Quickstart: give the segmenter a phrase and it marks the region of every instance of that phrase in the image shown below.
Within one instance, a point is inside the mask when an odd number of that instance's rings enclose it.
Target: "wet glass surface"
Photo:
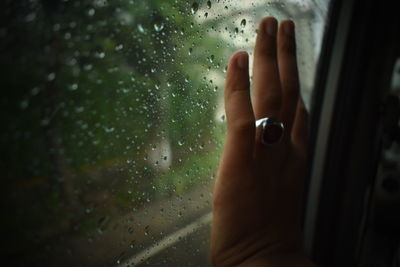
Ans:
[[[239,48],[252,54],[258,22],[264,16],[276,16],[279,20],[291,18],[296,22],[298,55],[303,97],[308,105],[312,89],[329,1],[177,1],[101,0],[63,1],[31,0],[17,1],[6,0],[1,11],[0,44],[2,94],[1,98],[2,196],[5,207],[2,225],[6,246],[4,258],[15,266],[128,266],[209,266],[208,245],[212,187],[225,133],[224,110],[222,101],[224,77],[229,56]]]

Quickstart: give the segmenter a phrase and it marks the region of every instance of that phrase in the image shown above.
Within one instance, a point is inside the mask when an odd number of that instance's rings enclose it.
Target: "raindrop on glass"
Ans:
[[[28,107],[29,103],[30,102],[26,99],[22,101],[21,100],[20,107],[20,108],[24,110],[25,109]]]
[[[210,9],[212,6],[211,1],[207,1],[207,7]]]
[[[192,5],[191,9],[191,13],[194,15],[197,11],[199,7],[199,4],[196,2],[195,1]]]
[[[93,16],[95,13],[95,9],[91,8],[92,9],[89,9],[87,14],[90,16]]]
[[[145,33],[145,31],[142,25],[140,23],[139,25],[138,23],[137,28],[140,33]]]
[[[50,81],[54,80],[56,76],[54,72],[53,72],[49,74],[48,73],[47,80]]]
[[[94,54],[96,55],[95,56],[98,58],[104,58],[105,57],[105,53],[103,52],[99,52]]]
[[[69,87],[69,90],[73,91],[78,89],[78,84],[74,83],[75,84],[71,84]]]
[[[246,19],[242,19],[241,23],[239,24],[243,27],[247,26],[246,25]]]
[[[209,61],[212,63],[213,62],[215,57],[213,56],[215,55],[211,55]]]
[[[31,13],[29,14],[25,17],[25,21],[28,22],[34,21],[36,17],[36,14],[35,13]]]
[[[158,32],[162,31],[164,28],[164,24],[162,23],[155,23],[154,26],[155,31]]]

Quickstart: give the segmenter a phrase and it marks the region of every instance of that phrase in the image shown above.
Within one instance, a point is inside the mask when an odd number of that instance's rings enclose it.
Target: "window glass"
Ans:
[[[276,16],[279,20],[292,18],[297,26],[298,57],[303,95],[307,104],[311,93],[329,2],[321,0],[251,1],[80,0],[27,0],[19,1],[5,0],[1,10],[0,39],[0,67],[2,90],[1,100],[2,196],[6,205],[2,223],[7,246],[3,252],[7,261],[20,266],[111,266],[115,265],[188,266],[209,266],[208,247],[212,187],[225,135],[224,107],[222,102],[224,78],[228,59],[234,50],[243,49],[252,54],[258,22],[264,16]]]

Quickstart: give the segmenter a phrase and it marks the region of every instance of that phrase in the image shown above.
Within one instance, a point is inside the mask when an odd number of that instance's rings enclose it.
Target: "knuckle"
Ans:
[[[255,60],[260,56],[264,58],[271,59],[272,59],[276,58],[277,54],[277,50],[276,39],[275,37],[261,37],[261,40],[257,40],[256,46],[256,50],[255,51],[257,55],[257,57],[255,57]]]
[[[251,119],[243,118],[239,118],[237,119],[231,120],[229,123],[229,128],[237,132],[245,132],[252,131],[255,127],[255,122]]]
[[[240,91],[247,90],[249,87],[249,82],[248,75],[244,72],[240,71],[236,71],[228,74],[225,84],[226,90],[230,92]]]
[[[262,108],[265,109],[269,110],[278,111],[281,109],[282,102],[281,100],[281,96],[277,94],[271,94],[264,96],[264,98],[261,102],[263,106]]]
[[[241,77],[233,77],[227,81],[226,86],[229,91],[233,93],[232,94],[236,92],[241,91],[247,90],[248,86],[248,81],[245,80]]]
[[[276,51],[276,47],[274,45],[270,45],[266,44],[267,45],[261,45],[259,48],[259,53],[260,55],[268,60],[275,60],[277,55]]]
[[[294,56],[295,54],[295,44],[292,39],[287,39],[285,38],[280,41],[278,45],[279,46],[279,50],[286,54]]]

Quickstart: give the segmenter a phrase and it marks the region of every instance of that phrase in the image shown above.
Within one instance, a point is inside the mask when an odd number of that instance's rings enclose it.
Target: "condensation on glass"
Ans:
[[[209,266],[208,245],[212,188],[225,133],[222,97],[227,62],[233,50],[244,49],[252,55],[258,21],[264,16],[275,16],[280,20],[290,18],[296,22],[298,54],[303,96],[308,104],[312,89],[328,8],[328,1],[295,0],[287,1],[241,1],[81,0],[33,0],[15,1],[7,0],[1,12],[2,22],[0,30],[2,93],[1,100],[2,193],[6,206],[2,219],[6,242],[5,259],[14,265],[29,266],[138,266]]]

